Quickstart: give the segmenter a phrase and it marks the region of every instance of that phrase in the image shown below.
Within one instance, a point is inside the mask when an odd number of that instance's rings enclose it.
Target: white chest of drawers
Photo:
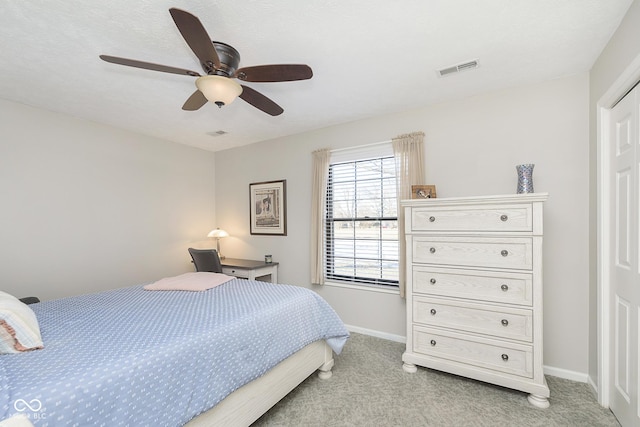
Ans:
[[[542,266],[543,204],[548,197],[546,193],[418,200],[404,200],[406,248],[407,345],[403,358],[405,372],[416,372],[416,364],[526,392],[530,403],[541,408],[548,407],[549,390],[543,372]]]

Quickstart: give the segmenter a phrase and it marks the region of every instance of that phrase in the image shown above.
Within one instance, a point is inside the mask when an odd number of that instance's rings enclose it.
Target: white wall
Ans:
[[[597,333],[598,318],[597,313],[597,230],[597,135],[596,131],[597,121],[596,115],[598,102],[633,61],[640,59],[640,2],[634,0],[619,27],[595,63],[590,73],[590,104],[589,108],[590,122],[590,191],[591,198],[589,207],[590,217],[590,263],[591,267],[590,276],[590,344],[589,351],[592,356],[589,365],[589,373],[593,383],[598,384]]]
[[[0,231],[0,288],[17,296],[33,295],[48,299],[137,284],[193,269],[186,249],[190,245],[200,245],[214,223],[214,154],[63,115],[0,100]]]
[[[588,203],[589,197],[588,154],[588,75],[582,75],[495,92],[414,111],[351,123],[216,153],[216,225],[228,231],[232,237],[220,241],[227,256],[260,259],[268,252],[280,263],[279,281],[309,287],[309,236],[311,169],[311,151],[322,147],[335,148],[360,145],[387,140],[399,134],[421,130],[425,132],[425,159],[427,183],[437,185],[438,197],[516,193],[515,164],[535,162],[534,181],[536,191],[550,193],[545,212],[544,300],[545,304],[545,365],[586,375],[588,368],[588,271]],[[397,295],[330,287],[313,287],[327,299],[347,324],[396,336],[405,336],[404,303]],[[248,198],[248,183],[287,179],[288,201],[288,237],[249,235]]]

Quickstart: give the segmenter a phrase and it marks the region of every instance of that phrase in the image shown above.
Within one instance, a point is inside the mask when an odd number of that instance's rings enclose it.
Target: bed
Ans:
[[[330,378],[334,353],[339,354],[349,335],[340,319],[327,303],[314,292],[301,287],[230,278],[227,282],[206,291],[150,291],[137,286],[29,305],[38,319],[44,349],[0,355],[0,420],[28,421],[37,426],[80,425],[147,425],[160,426],[249,425],[317,369],[321,378]],[[190,273],[201,275],[215,275],[215,273]]]

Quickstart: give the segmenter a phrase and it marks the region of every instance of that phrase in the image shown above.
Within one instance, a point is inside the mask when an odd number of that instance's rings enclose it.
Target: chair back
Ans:
[[[214,249],[201,249],[187,248],[191,256],[197,272],[207,272],[222,273],[222,266],[217,251]]]

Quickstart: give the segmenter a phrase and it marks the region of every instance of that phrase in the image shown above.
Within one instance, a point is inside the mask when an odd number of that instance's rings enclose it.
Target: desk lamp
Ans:
[[[218,228],[217,228],[208,233],[207,237],[214,238],[216,239],[216,248],[220,259],[224,259],[225,257],[221,254],[220,249],[220,244],[219,242],[221,238],[224,238],[229,236],[229,234],[225,231]]]

